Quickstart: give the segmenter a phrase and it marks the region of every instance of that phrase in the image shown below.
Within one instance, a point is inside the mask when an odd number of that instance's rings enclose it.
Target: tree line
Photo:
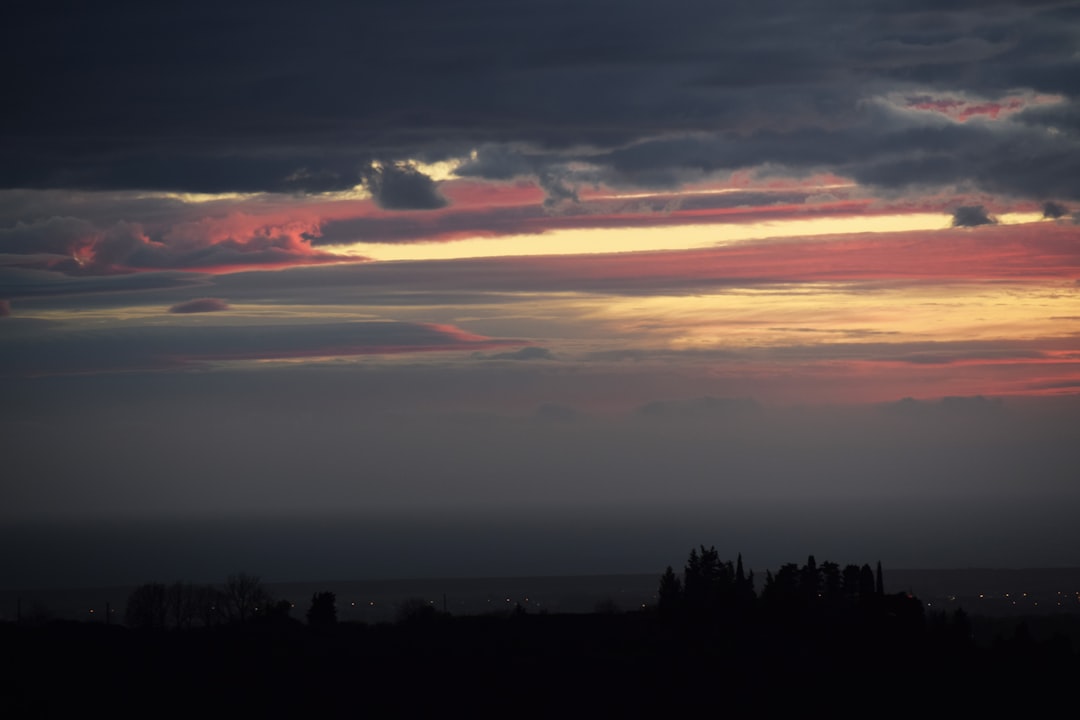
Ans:
[[[153,582],[140,585],[129,594],[124,616],[125,625],[130,628],[144,630],[187,630],[197,627],[210,628],[227,624],[243,624],[257,620],[286,620],[294,606],[289,600],[275,599],[257,576],[241,573],[228,576],[222,586],[177,581],[171,584]],[[336,598],[332,591],[314,594],[306,616],[310,625],[321,626],[336,623]]]
[[[904,593],[886,597],[881,562],[874,571],[869,564],[841,566],[834,562],[817,563],[812,554],[803,565],[787,562],[774,573],[767,570],[760,594],[756,589],[754,571],[745,569],[741,553],[735,560],[722,561],[715,546],[692,548],[680,574],[669,565],[659,580],[656,609],[660,615],[699,617],[749,612],[760,609],[787,612],[812,609],[834,611],[885,607],[895,614],[899,610],[908,615],[921,614],[921,603]],[[288,620],[294,605],[289,601],[272,597],[258,576],[241,573],[230,575],[222,586],[177,581],[171,584],[153,582],[140,585],[129,594],[123,621],[128,628],[148,630],[184,630],[258,621]],[[305,617],[309,625],[320,627],[337,623],[336,598],[333,592],[314,593]],[[399,621],[409,620],[414,614],[407,600],[398,611]],[[427,602],[420,602],[422,611],[434,612]]]
[[[659,580],[657,609],[661,614],[697,616],[761,610],[787,613],[804,611],[841,612],[848,610],[880,609],[894,616],[922,617],[922,607],[918,600],[905,593],[886,595],[881,562],[877,563],[876,571],[867,564],[842,566],[829,560],[819,564],[811,554],[805,564],[788,563],[781,566],[775,574],[768,570],[760,594],[756,591],[754,573],[745,571],[741,554],[733,561],[722,561],[715,547],[701,546],[690,551],[681,576],[669,565]]]

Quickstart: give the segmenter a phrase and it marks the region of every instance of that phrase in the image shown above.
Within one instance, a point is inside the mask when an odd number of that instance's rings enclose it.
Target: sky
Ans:
[[[0,398],[0,586],[19,587],[215,579],[238,569],[279,580],[663,571],[700,543],[759,568],[816,557],[897,567],[1057,567],[1080,565],[1080,134],[1080,2],[704,1],[219,2],[170,3],[14,3],[0,33],[6,111],[0,115]]]

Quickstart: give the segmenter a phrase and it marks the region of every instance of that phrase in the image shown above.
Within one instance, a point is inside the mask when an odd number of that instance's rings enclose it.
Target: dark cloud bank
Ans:
[[[162,9],[142,5],[22,4],[9,15],[0,52],[9,73],[6,114],[0,120],[0,187],[315,192],[366,184],[385,208],[425,209],[445,204],[431,178],[399,162],[409,158],[430,161],[478,152],[459,173],[493,180],[529,175],[546,187],[551,202],[574,201],[576,185],[603,180],[616,185],[669,186],[710,173],[766,165],[802,172],[828,169],[883,188],[954,184],[1041,199],[1076,199],[1079,62],[1074,51],[1080,11],[1074,3],[976,3],[945,7],[929,2],[796,3],[772,0],[751,3],[647,2],[406,3],[387,1],[301,7],[286,3],[182,3]]]

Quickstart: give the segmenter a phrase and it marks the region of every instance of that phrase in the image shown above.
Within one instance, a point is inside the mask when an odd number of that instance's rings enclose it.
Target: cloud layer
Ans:
[[[810,6],[777,0],[745,5],[674,2],[589,3],[568,13],[559,0],[532,0],[506,7],[379,2],[326,14],[273,11],[269,5],[185,3],[172,8],[166,19],[147,8],[130,8],[121,15],[64,7],[65,25],[56,27],[54,10],[24,8],[4,52],[15,72],[9,102],[21,110],[1,120],[0,184],[7,187],[130,188],[215,192],[344,190],[366,182],[384,208],[433,208],[442,204],[429,175],[396,163],[472,157],[457,172],[489,179],[535,176],[554,203],[576,197],[576,187],[600,180],[616,186],[667,187],[711,173],[775,164],[800,172],[828,169],[867,184],[896,189],[919,185],[960,185],[1042,199],[1075,198],[1078,67],[1073,44],[1079,19],[1072,3],[995,3],[944,10],[932,3],[827,3]],[[270,41],[275,53],[252,52]]]
[[[208,3],[107,8],[62,0],[9,12],[0,54],[7,73],[0,139],[0,529],[25,517],[88,519],[278,515],[380,519],[361,545],[378,554],[416,527],[415,547],[498,548],[516,529],[539,556],[558,545],[563,563],[580,561],[566,528],[608,527],[632,551],[721,541],[779,549],[778,536],[845,547],[868,541],[895,563],[1000,557],[1080,562],[1073,539],[1080,365],[1080,147],[1080,9],[1075,2],[761,1],[527,0],[512,3],[375,0],[358,4]],[[503,530],[470,545],[476,518]]]

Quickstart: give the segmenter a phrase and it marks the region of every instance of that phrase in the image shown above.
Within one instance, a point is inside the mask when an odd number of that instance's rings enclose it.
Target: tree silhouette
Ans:
[[[800,569],[796,563],[787,563],[780,567],[775,575],[767,573],[765,586],[762,592],[762,599],[770,603],[785,605],[789,605],[796,601],[798,594]]]
[[[658,592],[658,608],[662,613],[669,614],[679,611],[683,603],[683,588],[682,583],[670,565],[661,577]]]
[[[734,599],[739,606],[744,607],[752,602],[755,598],[753,573],[751,570],[748,576],[744,569],[741,553],[737,554],[737,560],[734,578]]]
[[[872,597],[876,594],[876,583],[873,571],[869,564],[865,564],[860,568],[859,583],[859,596],[860,600],[866,600]]]
[[[224,608],[226,616],[233,622],[244,623],[253,618],[261,609],[265,612],[271,600],[270,595],[263,586],[259,577],[240,572],[227,578],[223,591]]]
[[[861,572],[859,566],[853,564],[849,564],[844,567],[841,580],[842,592],[844,596],[849,602],[854,603],[859,599],[860,595]]]
[[[839,564],[832,562],[826,561],[821,564],[822,592],[824,599],[831,604],[839,604],[844,598],[842,587],[842,579]]]
[[[396,609],[396,619],[398,624],[421,625],[432,623],[444,615],[438,611],[431,602],[419,597],[411,597],[400,602]]]
[[[170,629],[189,630],[197,623],[208,628],[218,623],[227,609],[223,592],[209,585],[195,585],[191,583],[178,581],[168,585],[157,583],[146,583],[135,588],[128,596],[124,622],[129,628],[161,630]]]
[[[695,613],[708,612],[729,605],[734,593],[734,584],[735,572],[730,562],[721,562],[717,551],[714,546],[707,549],[701,544],[700,553],[696,550],[691,550],[684,572],[684,598],[687,609]]]
[[[212,627],[219,624],[223,617],[225,600],[222,591],[212,585],[200,585],[195,588],[194,597],[195,614],[204,627]]]
[[[798,584],[800,593],[806,602],[815,602],[820,596],[821,576],[814,555],[809,555],[807,562],[799,572]]]
[[[328,627],[337,623],[336,602],[335,593],[327,591],[313,594],[310,606],[306,615],[309,626],[314,627]]]
[[[177,581],[168,587],[167,598],[168,613],[173,627],[179,629],[189,629],[198,613],[198,589],[190,583]]]
[[[129,628],[145,630],[164,630],[169,616],[168,593],[166,586],[160,583],[147,583],[137,587],[129,594],[125,611],[125,623]]]

